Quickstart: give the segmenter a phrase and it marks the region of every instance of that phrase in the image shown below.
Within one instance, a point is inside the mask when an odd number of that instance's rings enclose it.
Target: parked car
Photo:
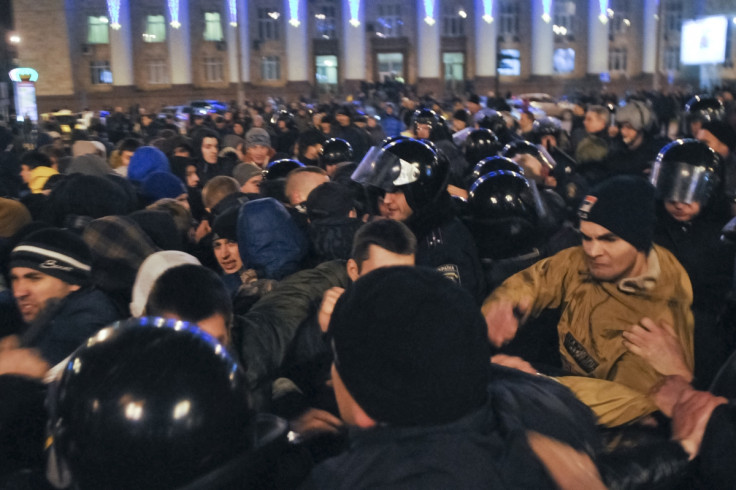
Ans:
[[[192,110],[192,114],[202,115],[213,114],[220,114],[224,113],[227,109],[227,104],[223,102],[215,100],[199,100],[197,101],[192,101],[190,104]]]
[[[185,105],[179,105],[177,106],[166,106],[161,109],[158,115],[159,119],[163,119],[169,116],[174,116],[174,123],[178,126],[180,130],[186,129],[191,114],[193,110],[191,106]]]
[[[74,113],[70,110],[66,109],[51,113],[45,113],[41,114],[41,121],[55,121],[59,127],[62,139],[66,140],[70,140],[73,129],[88,129],[82,113]]]
[[[535,114],[535,118],[539,118],[538,111],[542,111],[545,115],[564,119],[573,113],[574,104],[566,100],[559,100],[546,93],[527,93],[517,95],[508,101],[512,108],[519,110],[527,104],[532,112]]]

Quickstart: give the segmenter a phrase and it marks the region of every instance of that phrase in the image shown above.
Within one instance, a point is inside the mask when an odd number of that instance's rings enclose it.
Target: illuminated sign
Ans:
[[[14,82],[28,81],[32,82],[36,82],[38,79],[38,72],[31,68],[22,67],[20,68],[16,68],[10,71],[9,74],[10,79]]]

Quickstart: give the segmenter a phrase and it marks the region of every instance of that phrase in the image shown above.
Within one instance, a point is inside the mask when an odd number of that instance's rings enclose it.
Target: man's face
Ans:
[[[336,119],[341,126],[345,127],[350,125],[350,117],[345,114],[339,113],[336,115]]]
[[[63,298],[72,292],[78,290],[80,286],[67,283],[55,277],[42,273],[30,268],[20,267],[13,267],[11,271],[11,282],[13,293],[24,322],[29,323],[36,319],[38,315],[47,305],[50,300]]]
[[[121,152],[121,161],[123,165],[124,166],[128,166],[132,157],[134,153],[133,151],[125,150]]]
[[[407,201],[403,191],[398,190],[395,192],[386,192],[383,201],[383,206],[385,206],[386,217],[399,221],[404,221],[410,217],[413,213],[413,211]]]
[[[255,145],[247,148],[247,155],[250,161],[258,165],[262,168],[268,163],[269,155],[269,147],[262,145]]]
[[[256,194],[260,193],[260,187],[263,180],[263,175],[255,175],[246,181],[241,187],[241,192],[246,193],[251,193]]]
[[[196,166],[192,165],[186,166],[186,186],[193,188],[199,184],[200,180],[196,171]]]
[[[418,123],[416,124],[415,137],[418,139],[429,139],[430,135],[431,126],[427,124]]]
[[[701,210],[701,206],[699,202],[688,203],[673,201],[665,201],[665,208],[670,215],[676,220],[682,222],[689,222],[699,214]]]
[[[640,144],[643,138],[643,133],[641,133],[635,129],[628,123],[621,124],[620,131],[623,141],[629,148],[633,149],[637,148]]]
[[[641,275],[646,271],[647,264],[644,252],[637,250],[633,245],[619,237],[603,226],[589,221],[581,220],[580,229],[582,236],[582,244],[587,266],[592,276],[601,281],[616,282],[621,279]]]
[[[239,254],[238,242],[223,238],[213,241],[213,248],[215,256],[224,273],[229,274],[238,272],[242,267],[242,261]]]
[[[178,147],[173,151],[173,156],[182,157],[191,157],[190,151],[185,147]]]
[[[315,160],[319,157],[319,153],[320,153],[322,149],[322,145],[320,144],[316,144],[307,147],[304,153],[305,158],[313,160]]]
[[[218,157],[218,142],[216,138],[210,137],[206,137],[202,139],[201,150],[204,161],[210,164],[216,164]]]
[[[22,164],[21,167],[20,175],[24,183],[26,183],[26,184],[30,182],[31,174],[31,168],[27,165]]]
[[[596,133],[605,129],[607,125],[605,119],[601,117],[596,113],[591,111],[586,112],[585,117],[583,122],[586,132],[590,134]]]
[[[520,116],[519,123],[519,124],[523,131],[527,132],[530,131],[534,122],[534,119],[526,113],[522,112]]]

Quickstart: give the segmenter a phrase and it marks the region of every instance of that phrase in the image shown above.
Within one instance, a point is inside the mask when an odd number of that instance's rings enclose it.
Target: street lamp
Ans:
[[[16,34],[13,34],[9,36],[9,42],[12,44],[18,44],[21,42],[21,38],[20,36]]]

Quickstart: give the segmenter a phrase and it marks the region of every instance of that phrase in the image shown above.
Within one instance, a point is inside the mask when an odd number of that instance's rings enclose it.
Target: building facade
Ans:
[[[92,109],[137,103],[149,108],[201,99],[231,100],[279,95],[287,98],[344,96],[360,90],[362,83],[398,80],[417,85],[419,94],[432,93],[439,97],[500,89],[503,93],[544,92],[559,95],[577,89],[617,90],[698,84],[702,68],[680,66],[680,31],[683,20],[713,13],[729,14],[727,62],[710,68],[712,78],[725,81],[736,79],[733,63],[736,50],[736,6],[729,1],[665,0],[151,0],[14,0],[14,28],[24,41],[18,46],[18,64],[35,68],[39,73],[37,92],[41,112],[55,108]]]

